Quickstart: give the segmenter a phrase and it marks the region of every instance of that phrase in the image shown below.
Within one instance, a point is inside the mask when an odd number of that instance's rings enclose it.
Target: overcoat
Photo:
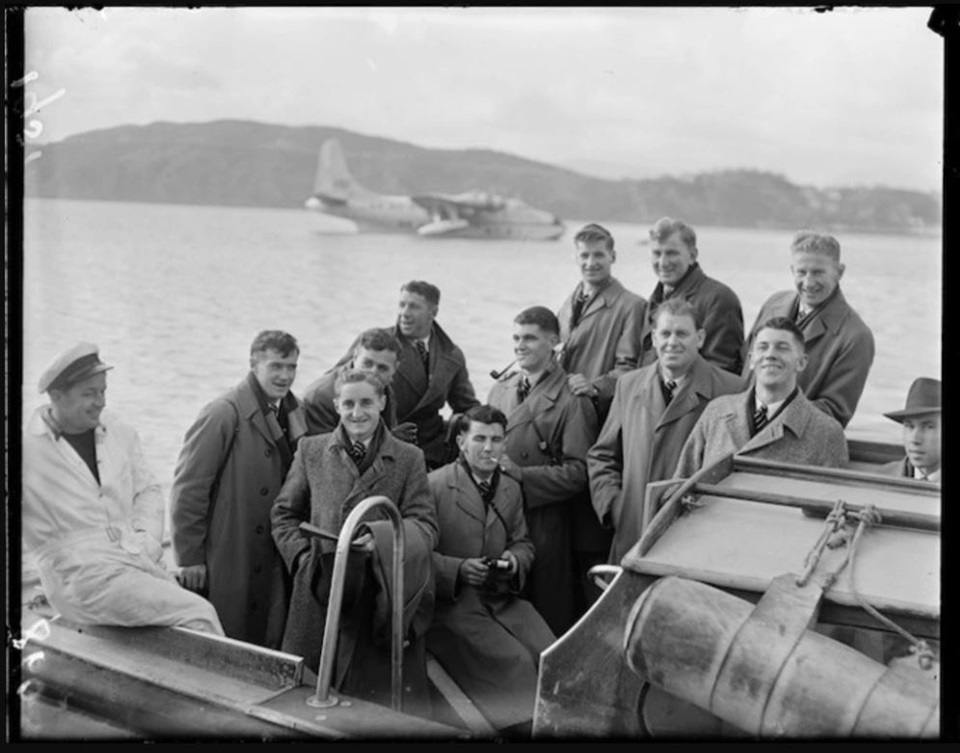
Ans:
[[[574,618],[572,548],[578,543],[571,538],[571,523],[581,537],[595,532],[608,539],[589,503],[586,455],[598,432],[596,412],[590,398],[574,395],[567,384],[567,372],[556,363],[532,388],[526,400],[519,404],[517,389],[521,372],[511,372],[491,387],[488,402],[507,416],[506,453],[522,470],[521,484],[527,522],[536,557],[528,582],[528,598],[558,636],[567,630]]]
[[[583,282],[579,284],[563,303],[558,312],[561,340],[564,344],[560,362],[568,374],[582,373],[599,391],[597,401],[602,414],[608,409],[618,376],[639,366],[642,353],[642,331],[647,304],[644,298],[628,290],[615,278],[611,278],[610,283],[587,302],[576,326],[572,326],[573,300],[581,293]]]
[[[283,568],[270,534],[270,509],[281,488],[290,459],[284,460],[289,450],[276,417],[265,414],[256,393],[252,373],[234,389],[205,406],[186,434],[176,468],[171,494],[172,539],[177,563],[181,566],[206,564],[210,602],[214,603],[228,637],[276,648],[283,625],[268,624],[268,615],[285,613],[273,605],[274,600],[285,603],[286,591]],[[306,432],[303,412],[296,397],[290,392],[283,400],[293,444]]]
[[[535,556],[527,531],[521,491],[517,482],[501,473],[490,507],[485,509],[483,498],[461,462],[456,461],[432,472],[428,478],[439,520],[440,538],[433,556],[437,582],[437,599],[434,621],[427,635],[427,648],[497,729],[532,721],[536,693],[540,652],[555,640],[553,633],[531,604],[518,596]],[[466,558],[499,557],[508,549],[516,556],[519,568],[514,581],[498,589],[482,590],[457,580],[460,565]]]
[[[220,634],[224,633],[213,606],[199,595],[183,589],[162,563],[164,500],[160,487],[146,463],[137,431],[105,409],[94,432],[99,481],[56,425],[48,406],[41,406],[33,414],[23,434],[22,493],[22,533],[24,548],[35,556],[43,590],[51,605],[65,618],[79,623],[131,626],[179,625]]]
[[[609,562],[617,565],[629,549],[640,539],[642,519],[642,506],[648,483],[672,478],[684,442],[709,402],[717,396],[739,392],[744,388],[744,379],[728,372],[698,356],[670,403],[666,405],[660,383],[659,366],[654,364],[624,375],[617,384],[611,409],[596,444],[589,451],[587,461],[592,501],[598,517],[614,530]]]
[[[809,400],[845,427],[853,416],[865,385],[875,354],[874,338],[871,331],[859,316],[849,305],[838,287],[833,295],[818,312],[807,318],[801,327],[804,337],[808,362],[798,377],[798,384]],[[749,350],[760,326],[770,318],[783,316],[794,320],[798,310],[798,294],[794,291],[783,291],[774,295],[763,305],[749,336],[743,373],[752,377],[749,361]]]
[[[698,263],[694,263],[679,284],[668,296],[664,295],[663,283],[658,282],[651,296],[643,331],[643,357],[640,365],[648,365],[657,360],[657,354],[652,342],[652,334],[656,318],[656,309],[665,299],[683,297],[701,310],[704,317],[705,340],[699,354],[707,360],[734,374],[740,374],[743,365],[744,325],[741,303],[735,292],[725,284],[706,275]]]
[[[446,426],[440,411],[447,403],[455,413],[462,413],[479,404],[469,377],[464,354],[439,325],[433,322],[429,340],[429,371],[425,373],[417,350],[401,332],[398,323],[385,329],[392,329],[402,347],[396,371],[391,385],[395,399],[396,423],[414,422],[417,427],[417,445],[422,450],[429,470],[441,466],[450,459],[451,450],[446,443]],[[355,341],[337,366],[349,363],[356,346]]]
[[[294,582],[281,650],[303,656],[308,667],[318,667],[336,542],[312,539],[298,529],[303,520],[336,535],[353,508],[368,496],[384,495],[400,509],[405,537],[404,583],[404,626],[412,647],[404,652],[404,686],[419,683],[414,695],[426,696],[423,639],[432,616],[433,596],[432,552],[437,539],[436,512],[428,489],[422,451],[393,437],[381,422],[382,441],[372,462],[361,475],[347,451],[342,430],[302,439],[287,479],[271,512],[273,539]],[[386,514],[377,509],[368,520],[378,542],[377,553],[365,562],[362,555],[350,553],[337,657],[335,679],[337,687],[370,700],[389,702],[390,672],[390,610],[383,586],[389,587],[390,556],[392,536]]]
[[[800,392],[759,432],[751,438],[751,388],[741,393],[716,397],[704,410],[683,447],[675,473],[675,478],[688,478],[701,469],[731,455],[735,454],[794,464],[828,467],[845,467],[849,462],[847,445],[842,428],[836,420],[818,409]]]
[[[911,479],[915,479],[914,472],[914,468],[907,457],[884,464],[878,468],[877,473],[887,476]],[[942,464],[940,480],[932,481],[929,479],[922,479],[926,482],[939,484],[942,480]]]
[[[307,387],[301,398],[307,425],[307,434],[312,435],[331,432],[339,425],[340,416],[334,406],[335,390],[335,382],[340,373],[348,369],[350,365],[343,365],[335,368],[322,375]],[[396,424],[395,404],[392,389],[389,385],[385,387],[386,405],[381,415],[388,429],[393,429]]]

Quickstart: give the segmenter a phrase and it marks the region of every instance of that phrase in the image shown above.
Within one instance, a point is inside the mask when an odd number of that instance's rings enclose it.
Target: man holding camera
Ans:
[[[498,730],[521,734],[529,732],[536,692],[540,652],[554,641],[553,633],[531,603],[518,597],[534,558],[534,548],[527,531],[520,485],[498,469],[505,447],[506,415],[491,406],[472,407],[460,420],[457,437],[460,459],[430,473],[427,480],[438,512],[439,538],[433,557],[436,576],[436,601],[434,619],[427,636],[427,650],[432,653]]]

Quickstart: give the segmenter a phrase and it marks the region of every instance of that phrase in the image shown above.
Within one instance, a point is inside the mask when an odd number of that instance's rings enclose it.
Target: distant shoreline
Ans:
[[[126,204],[143,204],[163,206],[184,206],[262,210],[284,210],[309,212],[301,205],[269,205],[242,203],[218,203],[198,202],[154,201],[142,199],[131,199],[24,194],[23,199],[57,200],[103,202]],[[880,234],[907,237],[942,238],[942,227],[898,228],[873,226],[837,225],[818,224],[812,227],[825,232],[836,233]],[[805,228],[793,225],[765,223],[761,224],[741,225],[718,222],[710,222],[706,226],[723,229],[741,230],[797,231]],[[641,225],[653,225],[657,218],[642,218],[634,219],[597,217],[592,221]],[[575,224],[578,220],[562,218],[568,225]],[[646,245],[645,240],[641,240],[637,245]]]

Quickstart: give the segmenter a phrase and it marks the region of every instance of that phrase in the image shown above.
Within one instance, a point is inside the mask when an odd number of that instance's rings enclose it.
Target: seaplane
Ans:
[[[359,232],[392,232],[415,233],[421,236],[490,239],[555,240],[564,233],[565,227],[561,220],[550,212],[533,207],[520,199],[477,190],[454,194],[437,193],[407,196],[378,194],[360,185],[349,172],[342,148],[336,139],[329,139],[321,146],[313,194],[305,202],[306,208],[353,221]]]

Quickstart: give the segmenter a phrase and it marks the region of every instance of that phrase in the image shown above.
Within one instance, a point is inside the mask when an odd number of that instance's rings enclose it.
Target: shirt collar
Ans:
[[[942,469],[938,468],[937,470],[925,475],[922,470],[916,467],[913,467],[913,478],[923,480],[934,482],[940,482]]]

